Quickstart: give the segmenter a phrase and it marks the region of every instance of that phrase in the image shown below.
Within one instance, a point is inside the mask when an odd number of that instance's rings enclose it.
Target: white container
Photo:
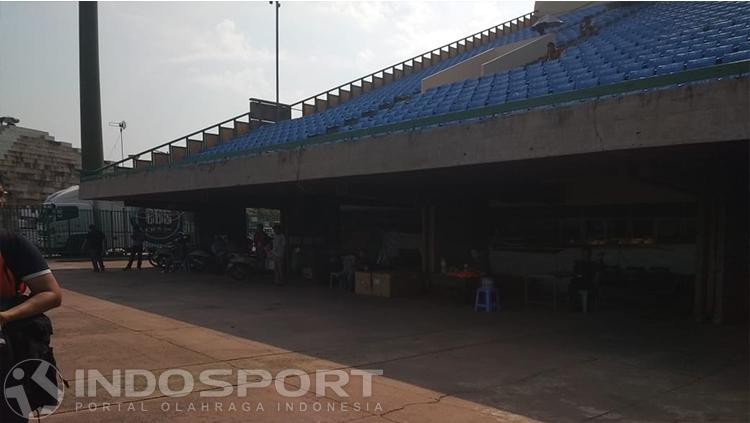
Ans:
[[[483,288],[494,288],[495,286],[495,282],[493,278],[489,277],[482,277],[480,280],[480,287]]]

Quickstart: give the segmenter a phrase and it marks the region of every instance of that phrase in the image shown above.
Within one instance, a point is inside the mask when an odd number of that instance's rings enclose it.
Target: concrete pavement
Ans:
[[[55,271],[65,289],[63,306],[50,313],[56,331],[53,342],[61,371],[72,382],[62,406],[49,421],[190,421],[411,422],[646,421],[746,421],[748,417],[747,334],[736,328],[701,325],[677,319],[660,319],[648,314],[593,313],[586,315],[533,308],[512,307],[500,313],[474,313],[466,306],[430,298],[383,299],[360,297],[301,281],[278,289],[264,280],[242,283],[211,275],[161,274],[153,269],[129,272],[113,271],[103,274],[69,268]],[[158,390],[142,398],[126,398],[98,389],[95,396],[87,399],[81,377],[76,380],[76,369],[96,369],[111,380],[116,369],[149,369],[158,377],[171,369],[181,369],[194,376],[195,386],[188,395],[175,399]],[[352,376],[343,393],[330,389],[316,397],[314,376],[310,391],[298,397],[284,397],[279,391],[300,391],[306,376],[279,377],[279,370],[299,369],[312,376],[320,369],[381,369],[384,375],[373,377],[371,398],[363,395],[363,378]],[[228,373],[214,378],[231,383],[233,394],[222,398],[205,397],[205,393],[220,390],[198,379],[201,371],[211,369]],[[263,369],[271,376],[252,376],[248,382],[269,386],[250,388],[246,397],[237,396],[238,370]],[[184,378],[170,377],[170,389],[181,390]],[[138,391],[147,385],[145,380],[135,379],[132,384]]]

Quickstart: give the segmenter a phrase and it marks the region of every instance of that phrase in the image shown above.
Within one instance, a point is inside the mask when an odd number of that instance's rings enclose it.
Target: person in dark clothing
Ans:
[[[11,343],[5,342],[12,334],[12,327],[14,322],[37,316],[61,304],[61,291],[59,285],[41,254],[28,240],[12,232],[0,230],[0,329],[0,380],[5,381],[14,361],[18,361],[19,357],[13,357]],[[22,417],[23,403],[13,397],[9,389],[0,389],[0,423],[20,423],[27,422],[27,417]],[[21,295],[30,290],[30,296]],[[26,300],[18,302],[19,297]]]
[[[106,238],[103,232],[99,230],[96,225],[89,225],[89,231],[84,242],[84,250],[88,252],[95,272],[105,272],[105,267],[103,261],[103,256]]]
[[[582,311],[583,307],[581,298],[584,294],[588,299],[587,309],[593,309],[595,305],[596,293],[597,288],[596,280],[600,270],[600,265],[592,260],[592,251],[590,247],[583,247],[583,259],[574,261],[573,277],[569,287],[569,306],[571,311]]]
[[[543,60],[544,61],[554,60],[559,59],[562,53],[562,49],[557,47],[554,42],[549,42],[547,45],[547,52]]]
[[[141,227],[136,226],[132,235],[131,236],[132,244],[130,248],[130,253],[129,260],[126,266],[123,270],[127,271],[127,270],[131,269],[133,262],[137,255],[137,269],[140,270],[141,269],[142,261],[143,245],[145,240],[145,233],[139,228]]]
[[[265,268],[267,253],[266,249],[268,245],[268,237],[264,230],[263,224],[257,224],[255,232],[253,238],[253,242],[258,261]]]
[[[593,35],[595,35],[597,31],[593,24],[591,16],[587,16],[579,23],[579,34],[581,38],[584,38]]]

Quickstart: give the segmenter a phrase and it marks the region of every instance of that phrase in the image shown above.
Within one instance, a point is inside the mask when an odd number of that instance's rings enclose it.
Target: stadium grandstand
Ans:
[[[80,189],[85,198],[125,201],[132,205],[195,211],[199,233],[204,239],[215,233],[245,234],[245,207],[279,208],[292,244],[325,276],[322,254],[344,254],[363,248],[364,230],[418,235],[415,258],[402,260],[403,265],[418,267],[430,287],[445,282],[441,264],[463,265],[481,254],[486,268],[510,281],[569,268],[580,255],[591,251],[610,271],[600,303],[656,300],[662,308],[717,322],[742,320],[748,309],[747,223],[750,43],[750,2],[538,2],[532,12],[290,105],[252,99],[250,111],[109,165],[86,169]],[[538,21],[552,15],[558,23],[540,31]],[[593,23],[593,32],[581,34],[581,22],[588,17]],[[551,42],[562,54],[546,57]]]

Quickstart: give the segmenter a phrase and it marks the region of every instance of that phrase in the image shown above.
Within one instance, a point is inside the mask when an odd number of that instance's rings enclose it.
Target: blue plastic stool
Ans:
[[[481,287],[476,290],[475,307],[475,311],[482,309],[487,312],[494,311],[498,310],[499,299],[498,290],[493,287]]]

